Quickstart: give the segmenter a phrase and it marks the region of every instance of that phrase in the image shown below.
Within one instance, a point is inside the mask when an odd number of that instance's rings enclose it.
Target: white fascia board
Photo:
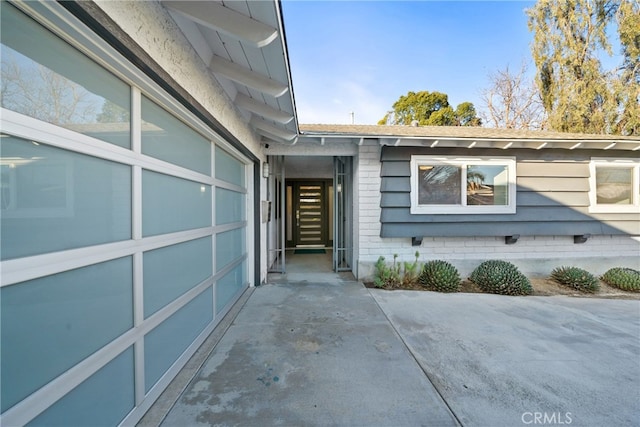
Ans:
[[[220,74],[233,81],[247,86],[269,95],[279,97],[285,94],[289,90],[287,85],[260,74],[216,55],[213,55],[209,68],[215,73]]]
[[[225,34],[241,41],[249,43],[257,48],[261,48],[267,45],[277,38],[278,34],[277,29],[249,17],[226,7],[219,3],[211,1],[163,1],[162,4],[168,8],[183,15],[189,19],[202,25]]]
[[[255,99],[247,96],[239,92],[238,93],[234,101],[237,106],[245,109],[251,112],[264,117],[283,124],[286,124],[293,120],[293,115],[274,108]]]
[[[296,133],[280,128],[261,119],[255,116],[250,120],[250,124],[258,130],[266,132],[268,134],[265,136],[273,136],[283,140],[290,141],[294,139],[297,135]]]
[[[556,139],[534,138],[486,138],[427,136],[410,136],[363,134],[348,134],[302,131],[300,136],[304,138],[348,138],[358,145],[365,139],[378,139],[380,145],[422,146],[426,145],[442,147],[469,147],[469,143],[476,142],[474,146],[478,148],[493,148],[514,149],[520,148],[535,149],[571,149],[576,149],[607,150],[612,148],[615,141],[615,150],[640,151],[640,141],[628,140],[596,139]],[[506,143],[512,144],[505,148]]]

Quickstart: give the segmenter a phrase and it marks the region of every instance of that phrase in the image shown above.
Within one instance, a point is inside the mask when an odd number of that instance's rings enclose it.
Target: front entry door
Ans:
[[[326,247],[327,243],[327,222],[326,187],[325,182],[321,181],[302,181],[293,183],[294,214],[293,223],[294,235],[294,245],[298,247]]]

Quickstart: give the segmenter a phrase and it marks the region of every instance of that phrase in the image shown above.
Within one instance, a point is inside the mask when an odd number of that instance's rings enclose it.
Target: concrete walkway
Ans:
[[[446,405],[405,346],[367,289],[361,283],[353,282],[273,284],[256,288],[201,369],[162,422],[164,426],[229,425],[249,426],[351,425],[358,426],[453,426],[458,424]]]
[[[331,425],[342,426],[516,426],[521,425],[640,426],[640,301],[555,297],[511,297],[477,294],[442,294],[430,292],[372,290],[357,282],[338,278],[324,283],[308,281],[264,285],[249,291],[239,304],[226,329],[221,329],[212,353],[202,356],[198,371],[176,400],[157,401],[171,410],[166,415],[146,417],[140,425],[186,426],[209,425],[269,426]]]

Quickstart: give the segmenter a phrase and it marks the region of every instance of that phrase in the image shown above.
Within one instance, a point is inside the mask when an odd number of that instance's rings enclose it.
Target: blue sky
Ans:
[[[478,110],[482,109],[481,92],[489,86],[487,75],[508,65],[512,71],[518,71],[523,60],[530,60],[530,43],[533,35],[528,31],[525,9],[533,5],[531,1],[320,1],[283,0],[282,4],[292,78],[299,123],[351,124],[350,112],[355,112],[355,124],[375,124],[400,96],[410,91],[437,91],[447,93],[453,107],[464,101],[472,101]]]

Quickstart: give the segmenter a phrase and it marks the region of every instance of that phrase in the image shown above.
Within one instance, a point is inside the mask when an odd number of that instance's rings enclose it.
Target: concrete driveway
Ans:
[[[185,372],[183,385],[176,379],[141,422],[141,426],[237,425],[242,426],[326,426],[521,426],[532,425],[627,426],[640,425],[640,300],[587,299],[564,297],[511,297],[477,294],[442,294],[430,292],[372,290],[355,281],[333,281],[268,284],[248,292],[243,299],[200,362],[190,362],[192,373]]]
[[[640,301],[561,297],[513,297],[479,294],[445,294],[425,292],[371,290],[373,296],[461,424],[468,426],[566,425],[581,426],[640,426]]]
[[[360,283],[353,281],[303,282],[264,285],[255,289],[201,368],[163,420],[162,426],[206,426],[210,425],[239,426],[407,426],[454,426],[458,424],[441,398],[401,340],[366,288]]]

